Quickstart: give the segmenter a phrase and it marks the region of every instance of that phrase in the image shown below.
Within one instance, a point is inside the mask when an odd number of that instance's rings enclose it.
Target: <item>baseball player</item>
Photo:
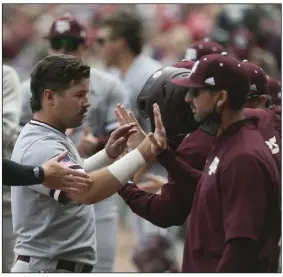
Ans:
[[[200,190],[195,190],[199,177],[197,172],[190,167],[190,150],[194,149],[202,141],[201,137],[195,135],[197,131],[185,138],[183,142],[179,147],[180,150],[175,154],[168,150],[158,157],[162,164],[167,168],[175,182],[170,182],[162,186],[161,195],[154,195],[141,191],[131,184],[123,187],[120,194],[133,211],[143,217],[160,226],[167,227],[172,224],[176,225],[183,224],[191,210],[191,204],[193,203],[193,209],[197,201],[196,199],[192,202],[193,195]],[[278,188],[279,180],[274,161],[270,155],[270,152],[266,152],[267,147],[262,139],[262,134],[257,134],[257,139],[253,139],[250,143],[254,144],[256,142],[261,141],[261,148],[267,157],[263,161],[267,159],[271,166],[269,168],[273,173],[268,175],[271,179],[277,176],[274,185],[275,195],[267,194],[268,212],[272,213],[268,218],[274,218],[272,222],[264,221],[265,230],[263,234],[264,239],[260,238],[259,246],[262,248],[266,241],[266,236],[274,237],[274,241],[270,243],[270,252],[260,251],[266,258],[268,262],[263,263],[261,257],[255,264],[254,268],[244,260],[245,259],[252,262],[249,256],[245,256],[243,260],[238,260],[237,266],[233,267],[233,260],[229,266],[229,257],[232,261],[233,257],[219,254],[219,260],[219,265],[215,264],[215,268],[210,267],[212,263],[206,267],[206,262],[204,259],[202,266],[197,268],[197,261],[190,263],[190,260],[194,260],[198,252],[193,255],[189,254],[192,249],[190,245],[199,239],[191,237],[198,232],[193,231],[195,222],[191,214],[191,222],[188,232],[191,236],[186,241],[183,265],[183,271],[189,272],[194,271],[201,272],[205,271],[210,272],[218,271],[231,272],[241,271],[245,272],[251,270],[263,272],[267,270],[275,271],[276,267],[278,255],[278,250],[277,243],[280,232],[280,225],[278,225],[280,215],[278,212],[279,205],[274,205],[270,211],[270,205],[273,201],[278,204]],[[216,161],[209,165],[208,172],[213,171],[221,171],[221,163]],[[241,78],[246,82],[246,95],[249,92],[247,74],[242,70]],[[202,72],[207,69],[205,66],[201,67],[202,71],[196,71],[196,75],[199,79],[194,79],[195,83],[201,81]],[[163,137],[165,138],[164,130],[159,121],[161,120],[156,120],[156,128],[161,128],[159,133],[163,133]],[[186,141],[188,141],[195,136],[187,152],[185,152]],[[215,143],[213,137],[207,135],[202,138],[212,138],[203,145]],[[238,67],[241,69],[240,63],[232,59],[231,63],[234,63],[234,71]],[[219,57],[219,63],[224,65],[230,61],[224,59]],[[235,81],[236,76],[232,74],[230,78],[225,79],[231,82]],[[177,82],[183,82],[190,78],[182,78]],[[268,229],[269,224],[273,224],[274,230]],[[247,165],[248,170],[251,170],[252,162]],[[214,76],[216,82],[217,72],[215,75],[211,72],[210,74]],[[207,251],[209,244],[201,251]],[[240,222],[237,217],[232,222]],[[247,199],[249,204],[253,197]],[[208,237],[200,232],[200,236]],[[238,250],[242,247],[237,243]],[[225,67],[226,71],[232,65]],[[164,140],[159,140],[159,143],[164,143]],[[209,241],[215,241],[209,236]],[[265,200],[266,195],[265,193],[262,195]],[[155,110],[155,115],[158,114],[158,110]],[[210,223],[218,222],[211,220]],[[228,262],[227,267],[225,266],[225,262]],[[216,173],[211,172],[210,176]],[[254,183],[253,178],[250,183]],[[230,184],[231,180],[226,182]],[[203,59],[210,57],[211,56],[207,56]],[[194,97],[199,98],[196,94]],[[240,214],[239,219],[243,216]],[[262,174],[262,170],[258,173]],[[219,138],[223,137],[220,134]],[[267,189],[268,193],[271,190]],[[207,259],[210,259],[208,254]],[[256,216],[258,216],[258,209]],[[155,145],[158,146],[155,141]]]
[[[146,132],[150,131],[150,121],[139,116],[136,103],[137,97],[145,83],[152,74],[164,66],[160,63],[142,53],[144,42],[143,26],[141,20],[135,14],[124,11],[119,11],[101,21],[97,36],[97,44],[102,55],[106,66],[118,69],[118,75],[129,90],[130,98],[130,105],[133,112],[143,128]],[[136,236],[138,245],[141,239],[149,233],[165,234],[168,232],[155,226],[141,218],[135,215],[131,214],[131,224]],[[157,174],[167,179],[167,174],[163,167],[155,163],[151,167],[144,170],[147,173]],[[174,238],[176,230],[172,228],[169,232],[169,236]],[[146,176],[142,174],[138,181],[142,182],[146,181]]]
[[[83,126],[73,130],[71,138],[79,150],[80,155],[86,158],[102,149],[109,138],[109,134],[119,126],[113,111],[117,103],[123,102],[126,106],[128,102],[128,91],[119,79],[105,72],[91,67],[90,76],[90,91],[88,97],[91,105],[84,121],[85,128],[89,130],[92,143],[88,144],[82,143],[84,132]],[[96,267],[96,272],[112,272],[113,270],[116,248],[117,222],[117,208],[113,196],[103,201],[94,205],[96,213],[96,228],[97,238],[98,260]],[[87,48],[86,43],[86,28],[72,16],[61,16],[54,21],[46,38],[49,46],[48,49],[49,54],[59,53],[72,55],[82,57]],[[31,94],[30,89],[30,79],[22,84],[23,101],[22,105],[21,124],[22,126],[31,120],[32,114],[29,104]]]
[[[41,164],[62,152],[68,151],[68,157],[63,160],[62,164],[73,169],[90,172],[91,185],[83,192],[70,191],[66,193],[59,190],[49,189],[41,185],[12,187],[12,205],[14,233],[17,237],[15,248],[16,260],[11,272],[91,272],[97,259],[96,244],[95,212],[91,204],[101,201],[117,192],[138,170],[153,158],[151,154],[146,154],[151,146],[147,138],[139,147],[123,157],[118,162],[113,163],[124,151],[129,136],[135,132],[134,124],[130,124],[120,127],[112,133],[106,145],[105,149],[83,161],[73,143],[65,134],[66,128],[75,128],[82,124],[84,116],[90,105],[88,99],[90,68],[73,56],[59,55],[51,55],[39,62],[31,74],[31,107],[34,113],[34,118],[23,128],[13,151],[12,160],[25,165],[36,165]]]

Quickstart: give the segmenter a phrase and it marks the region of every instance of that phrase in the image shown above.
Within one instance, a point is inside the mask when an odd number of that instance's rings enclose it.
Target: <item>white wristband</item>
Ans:
[[[141,154],[138,149],[135,149],[108,167],[108,168],[111,173],[121,184],[122,185],[126,184],[135,174],[142,166],[146,164],[146,162]]]
[[[115,161],[115,159],[111,159],[107,154],[105,150],[105,148],[94,155],[84,160],[84,168],[87,173],[92,171],[95,170],[102,168],[111,164]]]

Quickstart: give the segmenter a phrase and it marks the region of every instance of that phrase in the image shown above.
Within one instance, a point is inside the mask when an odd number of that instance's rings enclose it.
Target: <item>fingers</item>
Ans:
[[[154,115],[155,125],[158,130],[163,130],[164,128],[162,120],[160,111],[159,107],[156,103],[153,105],[153,109]]]
[[[59,162],[63,160],[63,159],[67,157],[68,153],[69,152],[65,151],[63,152],[54,158],[55,161]]]
[[[126,124],[131,123],[131,120],[130,122],[128,112],[122,105],[118,104],[117,107],[119,112]]]
[[[132,124],[128,124],[121,126],[111,133],[111,137],[115,140],[116,140],[121,137],[126,136],[130,129],[131,129],[136,126],[136,123],[130,123]]]
[[[135,123],[139,124],[138,121],[131,111],[129,113],[128,111],[128,116],[130,120],[130,122],[137,122]]]
[[[119,110],[117,109],[115,109],[114,112],[118,121],[119,121],[121,127],[122,126],[124,125],[127,124],[125,120],[123,118],[119,112]]]

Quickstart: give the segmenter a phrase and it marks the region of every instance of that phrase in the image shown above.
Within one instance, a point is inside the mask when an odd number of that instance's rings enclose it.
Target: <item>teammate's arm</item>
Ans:
[[[126,184],[134,175],[137,171],[149,161],[150,161],[156,157],[151,153],[150,149],[151,145],[150,141],[148,137],[139,145],[139,147],[111,165],[102,169],[89,173],[89,177],[92,179],[92,184],[87,192],[83,193],[68,193],[68,197],[75,201],[86,204],[90,204],[98,202],[103,200],[107,198],[120,190],[124,184]]]
[[[50,189],[60,190],[67,191],[74,189],[83,189],[90,184],[90,182],[87,174],[82,172],[71,169],[67,167],[63,167],[59,162],[63,160],[67,156],[67,152],[63,152],[63,153],[50,160],[46,162],[41,166],[34,166],[22,165],[15,162],[7,159],[3,159],[3,181],[4,185],[11,186],[28,186],[42,183],[45,186]]]

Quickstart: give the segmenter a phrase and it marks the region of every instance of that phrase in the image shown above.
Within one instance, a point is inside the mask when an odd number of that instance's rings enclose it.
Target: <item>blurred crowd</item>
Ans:
[[[3,9],[3,61],[16,69],[22,80],[27,77],[33,65],[47,54],[47,48],[45,42],[42,38],[47,34],[54,19],[64,14],[72,14],[83,24],[87,27],[88,61],[94,67],[104,67],[95,45],[97,29],[102,19],[120,9],[136,12],[141,16],[145,25],[146,45],[145,52],[165,65],[173,64],[183,58],[188,45],[207,36],[221,44],[240,59],[247,59],[255,62],[261,66],[267,74],[277,77],[281,76],[281,4],[135,4],[86,4],[82,5],[74,4],[4,4]]]

